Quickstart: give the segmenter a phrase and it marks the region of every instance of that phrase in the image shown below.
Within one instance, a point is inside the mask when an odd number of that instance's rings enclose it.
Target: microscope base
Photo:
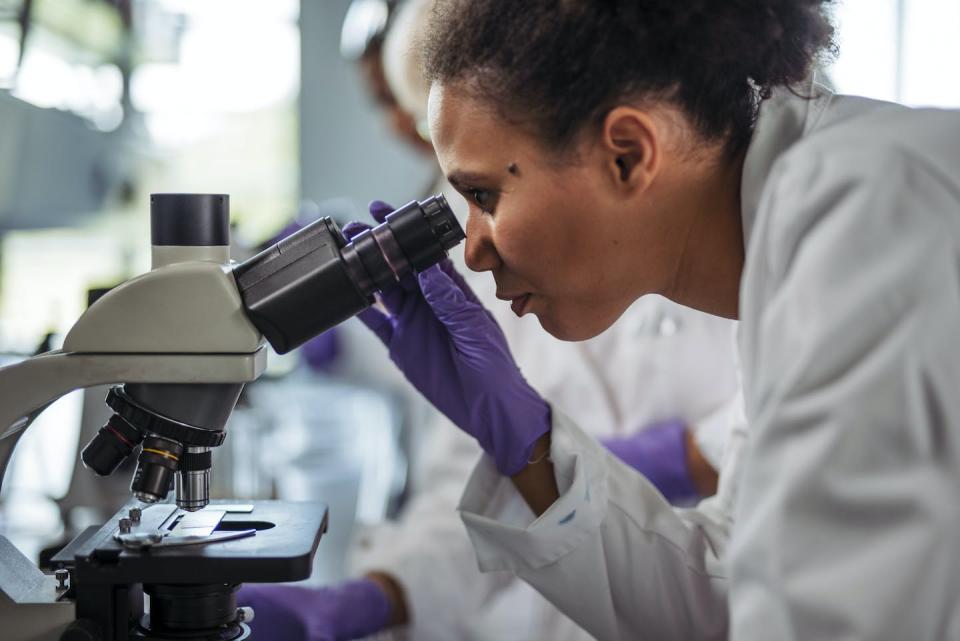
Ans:
[[[204,512],[186,513],[167,503],[146,507],[133,531],[154,532],[164,541],[137,549],[118,541],[118,521],[129,516],[129,507],[120,511],[103,527],[87,529],[52,559],[53,566],[70,570],[70,589],[58,589],[54,577],[43,574],[7,540],[0,536],[0,613],[4,641],[241,641],[249,636],[249,629],[238,617],[234,591],[243,582],[288,582],[309,578],[318,542],[327,529],[328,511],[324,504],[271,501],[255,501],[245,505],[213,503]],[[210,514],[209,542],[191,544],[183,539],[168,547],[165,540],[187,537],[177,526],[189,515]],[[153,621],[144,613],[144,592],[151,596]],[[218,535],[236,532],[251,532],[242,538],[218,539]]]

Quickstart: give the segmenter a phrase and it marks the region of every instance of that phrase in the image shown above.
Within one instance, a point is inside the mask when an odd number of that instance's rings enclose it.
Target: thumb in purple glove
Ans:
[[[297,586],[262,584],[248,584],[241,587],[237,595],[237,605],[253,607],[254,619],[249,623],[251,630],[251,641],[346,641],[365,637],[385,629],[390,619],[390,603],[382,589],[370,579],[359,579],[331,587],[311,588]]]
[[[603,438],[602,443],[615,456],[641,473],[672,503],[686,504],[701,497],[694,484],[687,466],[687,431],[685,421],[672,420],[650,426],[630,436]]]

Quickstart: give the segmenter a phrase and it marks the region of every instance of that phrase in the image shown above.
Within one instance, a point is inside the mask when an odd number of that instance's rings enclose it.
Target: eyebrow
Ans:
[[[447,180],[455,187],[460,187],[464,185],[491,183],[495,179],[488,175],[480,173],[465,171],[454,171],[447,175]]]

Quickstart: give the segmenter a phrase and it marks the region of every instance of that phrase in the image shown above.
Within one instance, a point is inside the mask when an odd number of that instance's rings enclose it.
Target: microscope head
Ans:
[[[130,455],[135,447],[140,446],[138,465],[131,484],[131,491],[138,500],[153,504],[166,498],[171,485],[175,485],[177,506],[188,511],[199,510],[208,504],[211,467],[211,448],[220,445],[226,437],[225,425],[243,387],[243,382],[205,383],[129,383],[112,388],[105,402],[115,413],[81,453],[85,465],[99,475],[110,475]],[[151,233],[153,269],[157,271],[172,265],[194,261],[209,262],[227,266],[229,262],[229,196],[216,194],[154,194],[151,198]],[[191,305],[189,292],[184,290],[182,305]],[[158,281],[156,287],[166,287],[165,281]]]

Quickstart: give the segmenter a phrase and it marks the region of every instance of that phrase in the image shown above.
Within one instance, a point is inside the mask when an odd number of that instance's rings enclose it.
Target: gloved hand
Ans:
[[[687,436],[686,424],[682,421],[672,420],[650,426],[637,433],[627,436],[604,438],[600,440],[612,454],[641,473],[672,503],[688,502],[701,496],[694,485],[687,465],[688,461],[686,440]]]
[[[310,588],[295,586],[263,584],[244,584],[237,593],[237,606],[251,606],[254,610],[254,619],[249,624],[251,628],[251,641],[344,641],[366,637],[385,629],[390,619],[390,603],[382,589],[370,579],[362,579],[346,582],[334,587]]]
[[[551,428],[550,407],[525,380],[510,353],[501,329],[479,301],[448,259],[418,274],[405,277],[395,289],[383,293],[380,299],[387,313],[372,307],[357,315],[387,346],[391,358],[415,387],[455,424],[478,440],[479,444],[494,460],[498,471],[507,476],[515,475],[527,466],[536,441]],[[380,222],[394,209],[378,200],[370,205],[370,213]],[[360,233],[365,227],[352,222],[343,232],[350,237]]]

